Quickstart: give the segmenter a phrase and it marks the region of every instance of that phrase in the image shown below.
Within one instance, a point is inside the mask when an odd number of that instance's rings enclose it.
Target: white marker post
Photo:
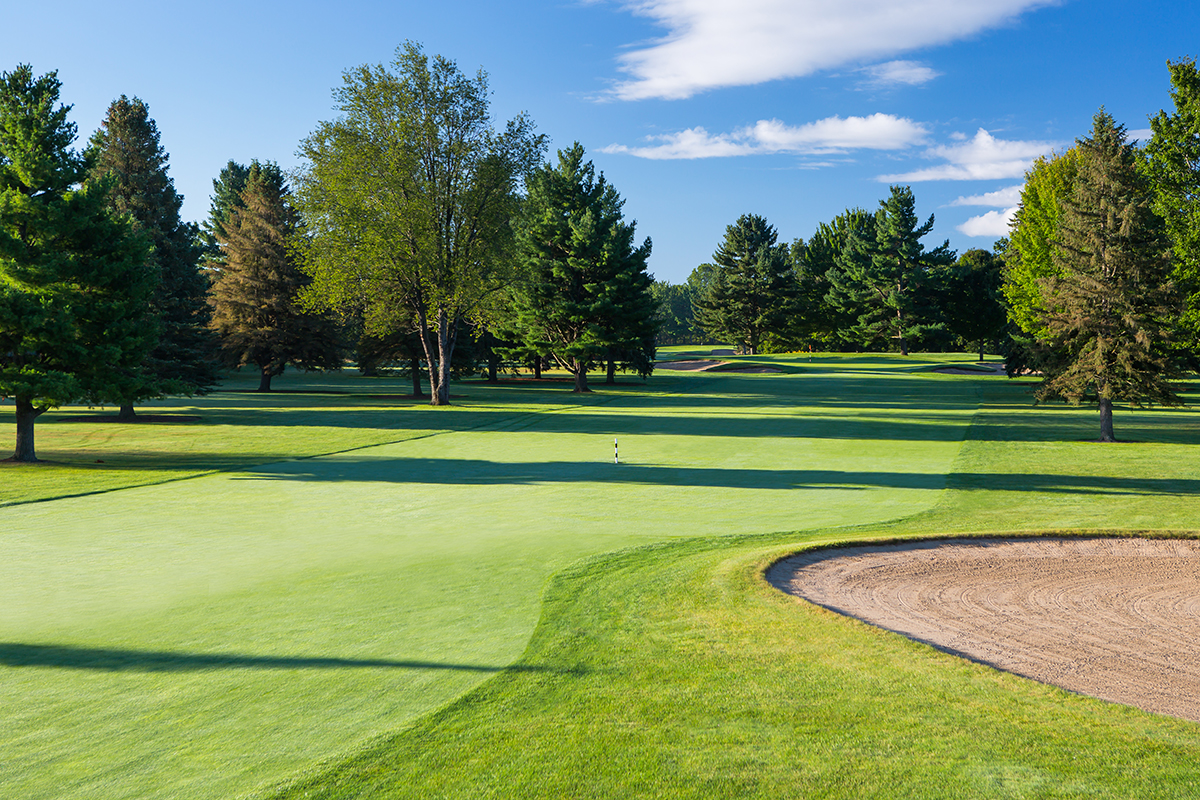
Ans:
[[[614,464],[619,464],[619,460],[618,441],[617,437],[614,437]]]

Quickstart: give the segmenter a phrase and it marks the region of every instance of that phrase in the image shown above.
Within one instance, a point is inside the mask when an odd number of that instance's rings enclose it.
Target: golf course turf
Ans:
[[[1097,445],[1094,410],[1032,405],[1026,385],[1000,377],[938,374],[931,368],[969,362],[969,356],[806,355],[745,359],[781,368],[780,374],[666,371],[578,397],[556,382],[457,383],[453,408],[437,409],[403,398],[405,380],[285,374],[278,387],[308,391],[260,395],[230,391],[154,404],[141,412],[200,417],[196,422],[127,425],[66,418],[98,413],[81,407],[48,413],[38,424],[39,456],[53,463],[2,467],[0,558],[0,795],[8,797],[983,797],[1175,797],[1199,794],[1200,726],[1082,697],[973,664],[784,596],[761,579],[766,565],[801,548],[856,540],[1045,531],[1187,533],[1200,520],[1200,413],[1190,410],[1117,411],[1118,445]],[[623,464],[612,464],[612,438],[619,437]],[[248,377],[234,377],[225,389],[248,388]]]

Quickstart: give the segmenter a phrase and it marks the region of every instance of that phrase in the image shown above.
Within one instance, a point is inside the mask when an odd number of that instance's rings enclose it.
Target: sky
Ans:
[[[332,95],[345,70],[364,64],[390,64],[400,43],[410,40],[453,60],[464,72],[487,71],[497,125],[524,111],[550,140],[548,159],[577,140],[625,200],[624,212],[654,244],[649,268],[658,279],[682,283],[696,265],[710,260],[728,225],[748,213],[766,217],[784,242],[810,237],[818,225],[853,207],[875,210],[893,183],[912,186],[920,217],[936,216],[926,247],[989,248],[1003,235],[1031,159],[1066,148],[1088,131],[1101,105],[1138,140],[1149,136],[1149,117],[1172,106],[1166,61],[1200,56],[1200,3],[1190,0],[1133,3],[1098,0],[591,0],[501,3],[485,0],[411,0],[140,2],[17,3],[8,1],[0,9],[8,34],[0,48],[0,72],[29,63],[37,75],[56,70],[83,146],[113,100],[123,94],[144,99],[158,126],[186,219],[201,221],[208,215],[213,180],[228,161],[274,160],[287,169],[299,168],[298,145],[321,121],[337,118]]]

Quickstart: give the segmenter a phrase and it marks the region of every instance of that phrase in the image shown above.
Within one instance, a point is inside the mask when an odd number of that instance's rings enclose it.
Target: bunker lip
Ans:
[[[1192,721],[1200,721],[1200,594],[1200,541],[1188,539],[1089,538],[995,539],[919,541],[899,544],[854,546],[805,552],[779,561],[767,571],[767,581],[781,590],[831,610],[904,635],[958,656],[1078,693]]]

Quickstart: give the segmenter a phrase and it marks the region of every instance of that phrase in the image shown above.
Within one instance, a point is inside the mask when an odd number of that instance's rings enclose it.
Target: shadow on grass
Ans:
[[[531,665],[493,666],[405,660],[314,657],[258,656],[227,653],[186,653],[0,642],[0,666],[15,667],[50,667],[107,672],[181,672],[216,669],[309,669],[388,668],[427,670],[450,670],[494,673],[505,670],[537,672],[562,670]]]
[[[875,471],[734,469],[682,467],[625,463],[618,465],[606,462],[499,462],[463,459],[349,459],[345,457],[314,462],[291,462],[253,470],[237,480],[283,480],[329,482],[364,482],[463,485],[519,485],[578,482],[782,490],[839,488],[858,491],[872,488],[1038,492],[1054,494],[1200,495],[1200,478],[1152,478],[1021,473],[964,473],[942,474]]]

